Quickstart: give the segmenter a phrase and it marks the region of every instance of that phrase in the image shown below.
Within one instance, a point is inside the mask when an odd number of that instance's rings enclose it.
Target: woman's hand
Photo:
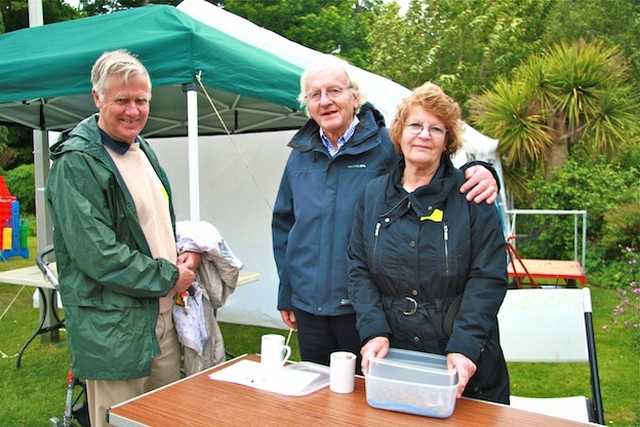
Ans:
[[[390,340],[385,337],[375,337],[370,340],[363,346],[361,350],[362,360],[361,364],[362,372],[365,372],[369,362],[369,357],[374,357],[383,358],[387,353],[390,347]]]
[[[477,367],[469,358],[459,353],[451,353],[447,355],[447,364],[449,370],[456,369],[457,371],[459,384],[456,397],[460,399],[471,377],[475,374]]]

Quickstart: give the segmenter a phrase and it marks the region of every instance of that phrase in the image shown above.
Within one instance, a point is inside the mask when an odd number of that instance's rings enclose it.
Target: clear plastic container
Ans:
[[[370,406],[382,409],[438,418],[448,418],[453,412],[456,400],[456,392],[458,384],[457,371],[448,371],[445,356],[401,349],[390,349],[385,358],[370,358],[368,367],[365,376],[367,401]]]

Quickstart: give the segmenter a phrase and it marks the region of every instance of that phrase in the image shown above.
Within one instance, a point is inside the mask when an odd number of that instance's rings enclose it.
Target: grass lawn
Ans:
[[[34,288],[0,284],[0,405],[1,411],[0,426],[46,426],[51,417],[63,415],[66,392],[66,376],[69,366],[69,358],[65,340],[65,332],[61,330],[59,343],[42,343],[40,336],[36,338],[25,351],[20,369],[16,369],[16,357],[23,343],[30,337],[37,325],[39,317],[38,310],[32,307],[32,297]],[[611,334],[603,331],[602,326],[609,323],[609,315],[616,304],[615,291],[592,288],[596,342],[606,424],[610,426],[640,426],[640,357],[626,341],[626,330],[614,327]],[[589,394],[588,383],[589,368],[572,365],[539,365],[509,364],[513,394],[543,397],[557,395]],[[222,323],[221,327],[224,335],[227,351],[235,355],[259,352],[260,336],[265,333],[274,332],[286,335],[288,331]],[[14,258],[0,263],[0,271],[35,265],[33,248],[30,259]],[[299,360],[296,337],[294,333],[291,340],[293,352],[291,360]],[[35,247],[34,239],[29,243]]]

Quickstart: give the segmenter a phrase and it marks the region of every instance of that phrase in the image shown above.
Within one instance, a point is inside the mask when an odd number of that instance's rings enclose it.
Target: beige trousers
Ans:
[[[159,315],[155,330],[161,350],[161,354],[153,358],[150,376],[136,379],[116,381],[96,380],[86,380],[87,398],[91,427],[102,427],[111,426],[107,421],[106,411],[112,406],[157,388],[176,381],[180,379],[180,365],[181,355],[180,348],[173,322],[171,311]]]

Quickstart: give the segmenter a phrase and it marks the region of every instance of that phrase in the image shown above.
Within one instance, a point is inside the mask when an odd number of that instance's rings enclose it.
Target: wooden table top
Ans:
[[[532,259],[521,259],[528,272],[535,278],[546,278],[572,280],[579,280],[582,285],[586,285],[586,276],[582,267],[578,261],[560,260]],[[522,266],[520,261],[517,260],[513,263],[509,262],[508,269],[509,276],[527,277],[527,274]]]
[[[305,396],[286,396],[257,389],[247,386],[209,379],[208,374],[224,366],[220,365],[172,384],[115,406],[109,410],[109,423],[121,427],[150,426],[271,426],[275,427],[292,426],[348,426],[387,427],[407,425],[430,425],[467,427],[510,426],[532,426],[560,427],[590,425],[511,408],[507,406],[463,398],[458,400],[452,415],[444,420],[376,409],[367,404],[364,378],[356,377],[355,392],[348,394],[332,393],[327,387]],[[245,359],[259,361],[258,355],[245,355],[228,362],[233,363]]]
[[[38,266],[32,266],[0,272],[0,283],[9,284],[30,286],[43,288],[54,289],[53,285],[45,279],[44,275]],[[237,286],[241,286],[253,282],[257,281],[261,278],[258,272],[250,272],[240,271],[238,279]],[[49,267],[55,275],[57,275],[56,262],[49,263]]]

